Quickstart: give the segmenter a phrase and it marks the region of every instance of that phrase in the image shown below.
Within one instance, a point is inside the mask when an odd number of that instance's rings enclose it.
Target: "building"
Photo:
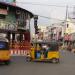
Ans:
[[[63,40],[63,26],[60,25],[62,24],[52,24],[52,25],[47,27],[48,33],[47,31],[48,35],[48,40],[50,41],[51,40],[55,40],[60,41],[58,40]]]
[[[47,41],[48,34],[47,33],[47,28],[46,27],[48,26],[38,26],[39,30],[38,37],[39,40]]]
[[[25,42],[29,42],[28,45],[30,42],[30,19],[34,16],[33,13],[30,12],[25,9],[24,9],[13,4],[15,0],[0,0],[0,33],[5,33],[7,38],[8,38],[11,43],[14,44],[16,42],[23,42],[23,40],[25,44]]]
[[[71,20],[73,19],[67,19],[67,27],[66,27],[64,39],[67,43],[75,41],[75,23]]]
[[[44,40],[45,41],[49,41],[53,40],[62,41],[64,36],[64,32],[62,31],[64,31],[64,27],[60,24],[53,24],[50,26],[39,26],[39,30],[40,28],[38,35],[38,39]]]

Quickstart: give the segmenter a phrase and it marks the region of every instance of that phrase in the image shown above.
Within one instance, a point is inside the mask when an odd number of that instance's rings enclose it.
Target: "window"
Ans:
[[[5,15],[0,15],[0,19],[5,19]]]

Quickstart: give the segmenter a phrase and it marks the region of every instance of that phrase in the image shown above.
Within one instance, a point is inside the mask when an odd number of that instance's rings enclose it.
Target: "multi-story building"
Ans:
[[[41,40],[46,41],[48,36],[47,32],[47,28],[46,27],[48,26],[39,26],[39,28],[38,39]]]
[[[71,19],[67,19],[68,23],[67,21],[67,26],[65,32],[65,36],[64,40],[68,42],[70,42],[75,41],[75,25],[73,21]]]
[[[14,6],[13,4],[10,4],[10,3],[5,3],[5,2],[2,2],[2,0],[1,0],[1,2],[0,2],[0,31],[2,33],[2,32],[6,32],[9,35],[9,38],[10,38],[10,34],[12,34],[13,33],[13,39],[15,39],[15,33],[22,31],[21,32],[23,31],[25,33],[26,31],[29,31],[29,25],[30,23],[29,22],[30,22],[30,18],[32,18],[33,17],[33,14],[30,12],[17,6]],[[10,0],[10,2],[13,0]],[[5,0],[4,0],[5,1]],[[6,0],[7,1],[7,0]],[[22,36],[22,35],[21,35]],[[10,39],[9,40],[10,40]]]
[[[39,26],[39,30],[40,29],[38,34],[38,38],[45,41],[49,41],[53,40],[62,41],[64,36],[64,32],[62,31],[64,31],[64,27],[59,24],[54,24],[50,26]]]
[[[58,24],[52,24],[52,25],[47,27],[48,33],[48,40],[62,40],[63,36],[63,26],[62,26]]]
[[[15,42],[20,42],[24,41],[24,42],[27,46],[26,42],[28,42],[29,45],[30,41],[30,20],[34,15],[30,12],[25,9],[24,9],[20,7],[16,6],[16,4],[14,4],[14,1],[16,0],[0,0],[0,33],[5,33],[7,38],[8,38],[10,42],[14,43]]]

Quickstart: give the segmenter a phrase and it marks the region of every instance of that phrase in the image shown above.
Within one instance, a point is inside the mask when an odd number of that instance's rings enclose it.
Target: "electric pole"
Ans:
[[[68,15],[68,4],[66,7],[66,11],[65,20],[64,31],[64,36],[65,38],[65,32],[67,27],[67,23]],[[64,37],[63,39],[63,45],[64,47],[65,39]]]

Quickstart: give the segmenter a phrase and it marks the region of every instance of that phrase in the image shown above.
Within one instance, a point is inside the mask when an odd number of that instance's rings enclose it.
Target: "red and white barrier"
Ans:
[[[29,54],[30,54],[28,50],[10,50],[10,55],[13,56],[25,56]]]

